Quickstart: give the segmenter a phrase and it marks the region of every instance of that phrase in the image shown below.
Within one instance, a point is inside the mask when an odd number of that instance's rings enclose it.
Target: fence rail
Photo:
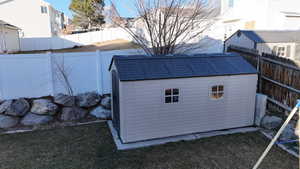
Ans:
[[[279,57],[268,54],[264,54],[260,55],[256,52],[252,50],[248,50],[238,47],[229,47],[229,52],[236,52],[240,54],[246,58],[252,65],[256,67],[259,73],[259,79],[258,92],[268,95],[268,101],[273,104],[285,110],[290,111],[293,106],[297,103],[297,101],[300,97],[300,67],[297,65],[300,63],[294,61]]]

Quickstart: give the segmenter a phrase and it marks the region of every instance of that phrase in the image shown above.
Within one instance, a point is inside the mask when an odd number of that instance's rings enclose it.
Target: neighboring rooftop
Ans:
[[[14,29],[18,29],[16,30],[21,29],[16,26],[10,24],[2,20],[0,20],[0,26],[4,26],[3,25],[6,27]]]
[[[251,66],[248,62],[238,55],[230,53],[231,54],[205,54],[189,56],[163,56],[157,57],[135,56],[114,56],[112,60],[112,64],[114,62],[118,70],[119,76],[121,81],[149,80],[160,79],[186,78],[195,77],[223,76],[247,74],[256,74],[257,72],[255,68]]]
[[[239,30],[238,32],[240,32],[255,42],[260,43],[274,43],[291,42],[300,42],[300,31],[261,31],[240,30]]]

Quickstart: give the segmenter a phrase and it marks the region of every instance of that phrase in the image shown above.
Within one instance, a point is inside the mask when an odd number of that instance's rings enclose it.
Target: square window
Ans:
[[[224,95],[224,86],[222,85],[218,85],[216,86],[212,86],[210,94],[210,97],[213,99],[219,99],[223,97]]]
[[[172,103],[179,102],[179,90],[178,88],[174,88],[172,89],[165,89],[165,103]]]
[[[172,97],[165,97],[165,103],[171,103],[172,102],[172,98],[171,100]]]

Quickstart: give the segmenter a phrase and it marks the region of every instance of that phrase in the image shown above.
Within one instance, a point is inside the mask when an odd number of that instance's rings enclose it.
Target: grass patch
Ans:
[[[190,169],[241,169],[252,168],[258,158],[269,142],[264,136],[257,132],[224,136],[219,136],[202,139],[195,141],[172,143],[164,145],[125,151],[117,151],[108,128],[105,123],[74,127],[69,127],[57,129],[10,135],[4,135],[0,136],[0,169],[108,169],[112,168],[125,169]],[[278,148],[274,147],[261,166],[262,169],[296,169],[298,165],[297,159]]]

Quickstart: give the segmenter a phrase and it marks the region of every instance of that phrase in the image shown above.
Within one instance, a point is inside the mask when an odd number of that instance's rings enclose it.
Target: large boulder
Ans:
[[[0,106],[0,114],[6,113],[4,112],[10,107],[13,102],[12,100],[6,100],[8,101],[4,101]]]
[[[104,119],[111,119],[111,111],[106,109],[101,106],[98,106],[98,107],[91,111],[90,114],[91,115],[97,118]]]
[[[35,114],[42,115],[55,115],[58,109],[58,106],[50,101],[51,100],[45,99],[37,99],[39,100],[34,100],[31,108],[31,112]]]
[[[295,130],[293,126],[294,125],[288,124],[280,136],[280,137],[279,139],[283,141],[289,141],[287,140],[297,139],[297,137],[295,133]]]
[[[45,124],[50,122],[54,119],[53,118],[52,116],[44,115],[39,115],[31,113],[28,113],[26,116],[25,115],[21,121],[21,124],[24,125],[29,126],[36,125]]]
[[[283,121],[281,118],[274,116],[266,116],[262,119],[261,123],[261,127],[265,128],[270,130],[275,129],[280,127]]]
[[[87,110],[77,107],[65,107],[62,109],[61,120],[64,121],[72,121],[79,120],[85,117],[88,112],[87,111]]]
[[[109,109],[111,109],[111,97],[107,96],[105,97],[101,100],[101,104],[104,108]]]
[[[13,100],[9,107],[8,108],[5,112],[5,114],[13,116],[17,116],[19,117],[23,116],[29,111],[30,107],[29,103],[24,99],[22,97],[21,99]]]
[[[58,95],[54,96],[54,102],[60,105],[67,106],[65,107],[70,107],[75,106],[76,102],[76,100],[74,96],[71,96],[60,93],[61,94],[56,94]]]
[[[10,116],[2,115],[0,115],[0,128],[7,129],[5,128],[10,128],[16,126],[18,124],[19,118]]]
[[[80,107],[84,107],[86,108],[91,107],[97,105],[100,101],[101,99],[99,95],[95,92],[89,92],[87,93],[79,94],[76,98],[77,105]]]

